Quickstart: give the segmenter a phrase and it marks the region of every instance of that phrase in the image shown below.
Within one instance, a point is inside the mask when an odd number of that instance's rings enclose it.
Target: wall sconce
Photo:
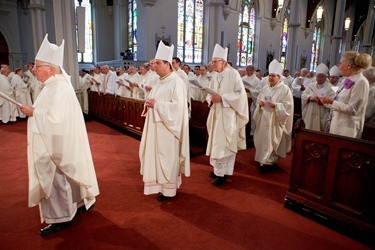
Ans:
[[[347,17],[345,20],[344,26],[344,30],[347,30],[345,31],[349,30],[351,21],[350,17]]]
[[[282,8],[284,3],[284,0],[278,0],[278,8]]]
[[[323,10],[324,10],[322,6],[319,6],[317,10],[317,22],[320,22],[322,18]]]

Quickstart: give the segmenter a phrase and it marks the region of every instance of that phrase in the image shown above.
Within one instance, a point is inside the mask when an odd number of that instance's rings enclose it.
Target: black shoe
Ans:
[[[69,222],[57,223],[50,224],[39,231],[40,235],[45,236],[50,234],[55,233],[71,225],[71,224],[70,220]]]
[[[76,215],[89,211],[93,209],[94,207],[94,205],[93,205],[88,209],[87,210],[84,204],[83,206],[82,206],[78,208],[77,209]]]
[[[211,178],[215,179],[218,177],[213,173],[215,172],[211,172],[209,176]]]
[[[277,170],[278,168],[276,164],[261,164],[263,165],[259,165],[260,171],[262,173],[267,173],[271,171]]]
[[[170,198],[172,197],[169,197],[165,196],[161,193],[159,193],[157,197],[157,201],[161,202]]]
[[[220,176],[216,177],[214,181],[213,180],[212,184],[218,187],[222,185],[226,182],[226,176],[222,177],[218,177]]]

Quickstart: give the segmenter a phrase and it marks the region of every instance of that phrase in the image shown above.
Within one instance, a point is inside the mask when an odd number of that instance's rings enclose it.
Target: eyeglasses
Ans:
[[[215,64],[219,62],[222,62],[224,60],[213,60],[211,63]]]
[[[38,68],[43,67],[52,67],[49,65],[34,65],[34,67],[38,69]]]

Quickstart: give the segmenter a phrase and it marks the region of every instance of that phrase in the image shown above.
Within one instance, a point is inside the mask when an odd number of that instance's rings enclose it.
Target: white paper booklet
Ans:
[[[296,80],[296,84],[300,86],[303,85],[304,79],[302,77],[298,77]]]
[[[260,96],[261,101],[262,101],[266,104],[263,106],[263,110],[267,111],[271,111],[274,110],[270,107],[269,107],[267,103],[270,102],[272,102],[272,95],[268,94],[270,93],[264,93],[266,94],[261,94],[261,98]]]

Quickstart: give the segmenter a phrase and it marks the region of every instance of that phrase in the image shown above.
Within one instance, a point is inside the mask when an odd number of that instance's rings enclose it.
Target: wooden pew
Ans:
[[[206,123],[208,115],[210,110],[206,102],[203,103],[199,101],[192,100],[191,103],[192,107],[191,118],[189,121],[189,129],[190,143],[191,147],[196,147],[201,149],[196,152],[193,153],[198,154],[204,153],[207,145],[208,133],[207,135]]]
[[[140,140],[142,134],[145,118],[140,116],[143,110],[144,100],[130,98],[116,97],[110,94],[104,95],[97,92],[89,92],[89,115],[95,119],[101,120],[107,125],[120,130]],[[205,152],[208,137],[207,134],[206,123],[209,112],[208,104],[192,100],[192,111],[191,118],[189,122],[190,141],[190,145],[196,149],[197,149],[197,154],[201,154]],[[250,135],[250,121],[246,126],[248,145],[252,145],[252,138]],[[249,118],[250,116],[250,112],[251,98],[249,98]]]
[[[375,141],[375,128],[374,126],[366,125],[365,124],[364,129],[362,135],[362,139],[366,140]]]
[[[116,97],[110,94],[104,95],[97,92],[89,92],[89,113],[91,117],[98,119],[104,122],[108,125],[115,128],[120,130],[140,140],[142,134],[145,118],[141,116],[142,110],[143,110],[144,100],[135,99],[131,98]]]
[[[304,129],[302,124],[300,129],[295,131],[295,142],[289,188],[285,198],[285,206],[319,221],[339,231],[344,232],[355,238],[371,245],[375,235],[375,142],[333,135]]]

